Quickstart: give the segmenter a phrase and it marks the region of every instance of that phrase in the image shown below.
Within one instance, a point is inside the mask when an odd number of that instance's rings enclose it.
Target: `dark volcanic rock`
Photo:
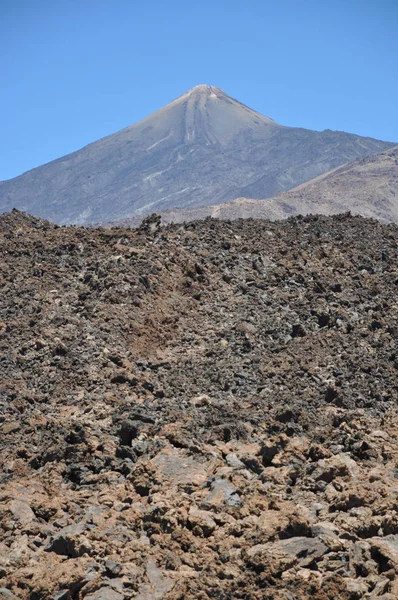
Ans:
[[[141,230],[61,228],[17,211],[0,217],[1,264],[0,367],[0,597],[28,599],[139,598],[206,598],[348,600],[398,597],[397,421],[398,227],[350,216],[293,218],[285,222],[241,221],[220,223],[212,220],[162,228],[154,217]]]

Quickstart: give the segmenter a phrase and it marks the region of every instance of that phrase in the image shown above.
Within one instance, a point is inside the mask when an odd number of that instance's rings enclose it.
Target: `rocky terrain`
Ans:
[[[386,150],[395,144],[339,131],[313,131],[301,128],[283,126],[232,98],[216,86],[198,85],[141,121],[79,150],[7,181],[0,182],[0,212],[6,212],[15,207],[61,224],[90,224],[128,218],[177,207],[184,208],[225,203],[239,197],[268,198],[298,185],[349,161]]]
[[[232,220],[241,218],[282,219],[295,215],[316,214],[333,215],[349,210],[353,213],[387,222],[398,222],[398,146],[395,147],[379,154],[368,156],[346,164],[288,191],[266,200],[251,199],[242,197],[222,204],[189,208],[180,208],[170,209],[162,213],[162,223],[178,223],[211,217]],[[133,217],[108,224],[105,226],[123,225],[137,227],[145,217]]]
[[[244,220],[224,222],[213,220],[161,227],[157,216],[147,219],[138,230],[61,227],[16,211],[0,216],[1,265],[0,366],[0,598],[6,600],[244,599],[273,600],[395,600],[398,596],[398,466],[397,462],[398,330],[398,227],[344,214],[332,217],[295,217],[282,222]]]

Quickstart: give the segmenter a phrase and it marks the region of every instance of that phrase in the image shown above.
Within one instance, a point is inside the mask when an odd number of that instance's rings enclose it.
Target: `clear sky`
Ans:
[[[140,120],[195,85],[205,83],[218,86],[235,98],[283,124],[320,130],[335,129],[398,142],[398,0],[202,0],[198,2],[183,0],[0,0],[0,179],[6,179],[78,149],[87,144]]]

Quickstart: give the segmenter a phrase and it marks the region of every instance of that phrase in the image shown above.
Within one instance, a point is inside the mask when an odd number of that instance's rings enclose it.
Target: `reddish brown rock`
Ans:
[[[279,223],[252,221],[193,223],[152,230],[60,228],[17,212],[0,216],[0,278],[2,289],[0,325],[0,598],[35,600],[162,598],[166,600],[226,598],[281,600],[349,600],[397,597],[397,463],[398,317],[397,290],[398,228],[348,216],[295,218]]]

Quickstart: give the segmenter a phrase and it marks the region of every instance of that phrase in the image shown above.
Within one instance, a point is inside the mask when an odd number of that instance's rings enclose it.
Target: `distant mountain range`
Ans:
[[[288,191],[266,200],[238,198],[233,201],[217,205],[179,209],[171,209],[161,214],[163,223],[191,221],[209,217],[233,220],[241,218],[283,219],[293,215],[318,214],[332,215],[349,211],[353,214],[374,218],[387,222],[398,222],[398,145],[382,153],[362,158],[346,164]],[[125,225],[133,227],[140,225],[142,217],[133,217],[108,225]]]
[[[15,207],[61,224],[85,224],[123,220],[153,212],[162,212],[176,208],[189,209],[200,206],[220,205],[239,197],[266,200],[351,161],[387,150],[394,144],[352,134],[327,130],[321,132],[283,126],[245,106],[216,87],[199,85],[140,122],[89,145],[78,151],[39,167],[11,180],[0,182],[0,212],[8,211]],[[279,196],[274,208],[285,216],[289,210],[281,205],[290,206],[291,214],[296,212],[295,201],[317,208],[316,190],[309,201],[304,199],[302,190],[295,190],[293,196]],[[253,204],[254,200],[235,201],[233,210],[238,212],[239,203]],[[323,200],[338,203],[338,199],[332,193]],[[337,171],[327,177],[340,177]]]

